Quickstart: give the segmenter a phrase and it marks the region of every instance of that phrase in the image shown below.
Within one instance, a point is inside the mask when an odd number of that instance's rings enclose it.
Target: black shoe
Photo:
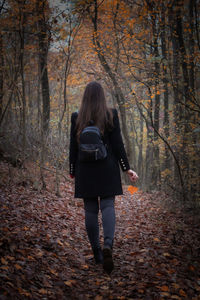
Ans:
[[[114,265],[112,257],[112,249],[110,248],[104,248],[103,251],[103,269],[109,274],[111,273],[114,267]]]
[[[103,262],[103,256],[101,248],[100,247],[98,248],[93,248],[93,252],[96,265],[97,264],[102,264]]]

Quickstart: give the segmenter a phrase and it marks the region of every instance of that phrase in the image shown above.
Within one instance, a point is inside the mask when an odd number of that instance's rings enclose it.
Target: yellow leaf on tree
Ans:
[[[138,189],[138,188],[131,185],[128,187],[128,190],[130,193],[132,195],[139,190]]]

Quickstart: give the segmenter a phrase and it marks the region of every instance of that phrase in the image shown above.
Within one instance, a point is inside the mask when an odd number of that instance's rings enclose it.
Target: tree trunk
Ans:
[[[190,65],[189,72],[190,82],[190,86],[192,94],[194,94],[195,81],[194,74],[194,4],[195,0],[190,0],[189,5],[189,22],[190,26],[189,37],[189,55]]]
[[[187,57],[183,34],[182,17],[182,1],[179,1],[177,6],[176,13],[176,34],[179,45],[180,58],[182,70],[183,78],[184,92],[185,104],[190,104],[191,95],[190,88],[190,83],[188,70]],[[184,174],[184,178],[185,184],[187,187],[187,194],[188,198],[189,198],[190,188],[190,172],[191,172],[190,168],[189,147],[189,146],[191,139],[190,137],[191,133],[190,123],[191,117],[191,112],[186,106],[185,109],[185,113],[184,132],[182,144],[182,154],[183,152],[182,158]]]
[[[143,171],[144,173],[143,164],[143,136],[144,132],[143,134],[144,128],[144,121],[142,116],[140,113],[140,129],[139,146],[138,163],[137,162],[138,168],[139,184],[141,187],[144,183],[142,179],[143,179]]]
[[[1,32],[0,33],[0,118],[1,118],[3,110],[3,80],[4,82],[3,71],[4,62],[3,51],[3,40]]]
[[[124,105],[126,101],[120,86],[119,85],[116,77],[114,72],[112,72],[111,68],[107,62],[103,53],[103,49],[101,47],[98,36],[97,21],[98,15],[98,11],[97,0],[94,0],[95,9],[94,14],[94,18],[93,16],[92,20],[94,27],[93,39],[93,43],[96,49],[98,57],[103,68],[110,78],[113,84],[115,91],[115,97],[117,101],[118,104],[121,117],[122,125],[122,130],[125,141],[127,153],[130,163],[132,163],[132,156],[133,158],[131,144],[129,139],[127,123],[126,118],[126,111]]]
[[[38,35],[39,49],[39,55],[40,77],[41,81],[42,97],[43,108],[42,113],[42,128],[45,135],[45,137],[48,133],[50,116],[50,102],[49,85],[48,72],[47,65],[47,61],[49,45],[49,36],[47,24],[45,18],[45,6],[46,2],[44,0],[42,1],[37,1],[37,10],[39,18],[38,21],[38,27],[39,31]]]
[[[20,8],[20,26],[19,30],[20,44],[20,54],[19,58],[20,68],[20,72],[22,88],[22,108],[23,106],[22,115],[22,143],[23,155],[25,159],[26,136],[26,109],[27,111],[26,104],[26,95],[25,88],[24,69],[24,27],[25,22],[24,17],[25,19],[24,12],[24,2],[23,2],[21,7]]]
[[[173,10],[173,8],[171,8],[169,12],[168,19],[169,17],[168,22],[170,25],[170,29],[172,44],[173,55],[172,78],[172,84],[174,97],[173,100],[173,113],[175,126],[174,127],[174,133],[175,139],[179,141],[178,143],[175,143],[174,148],[174,153],[176,157],[178,162],[180,163],[181,159],[181,139],[183,130],[182,121],[184,115],[183,111],[183,107],[180,101],[181,96],[179,91],[181,90],[180,83],[181,79],[180,76],[180,66],[179,47],[176,35],[175,25],[175,18]],[[174,187],[179,185],[179,171],[175,159],[174,161],[174,175],[173,173],[174,181]],[[175,197],[179,198],[179,193],[175,191]]]
[[[195,44],[194,39],[195,33],[194,14],[196,2],[195,0],[190,0],[189,5],[189,21],[190,27],[189,36],[189,72],[190,88],[191,96],[192,96],[196,97],[195,90],[195,76],[194,55],[194,50]],[[191,170],[190,174],[191,178],[191,187],[190,194],[193,201],[198,197],[198,183],[197,179],[199,176],[199,171],[197,167],[198,164],[199,166],[200,159],[199,154],[199,150],[194,147],[192,152],[197,154],[191,156]],[[191,136],[192,140],[192,145],[197,145],[198,143],[198,135],[192,132]],[[191,116],[191,121],[193,124],[197,124],[197,113],[193,113]]]
[[[145,167],[145,181],[146,191],[151,190],[156,187],[153,185],[152,178],[152,169],[153,151],[153,145],[152,147],[153,140],[152,131],[150,131],[150,129],[147,125],[147,145],[146,150]]]
[[[159,124],[160,102],[159,81],[160,71],[160,67],[159,63],[157,60],[158,56],[159,58],[158,45],[158,41],[157,24],[156,26],[157,19],[157,15],[156,13],[152,13],[152,21],[153,41],[153,45],[154,49],[153,50],[153,54],[155,58],[154,68],[155,78],[154,76],[155,88],[155,96],[154,101],[155,99],[154,112],[154,127],[157,131],[154,130],[153,140],[154,142],[153,159],[152,164],[153,162],[152,169],[152,184],[155,188],[156,186],[160,188],[160,181],[161,177],[160,170],[159,146],[158,141],[158,137],[157,132],[159,132]]]
[[[165,15],[165,9],[164,5],[162,5],[161,18],[162,18],[161,29],[161,43],[162,57],[164,62],[163,65],[162,71],[163,73],[162,78],[164,89],[164,117],[163,126],[166,139],[170,138],[169,137],[169,98],[168,83],[167,64],[167,58],[166,39],[166,34]],[[171,167],[171,162],[169,150],[166,144],[165,145],[165,157],[162,170],[169,169],[170,171]]]

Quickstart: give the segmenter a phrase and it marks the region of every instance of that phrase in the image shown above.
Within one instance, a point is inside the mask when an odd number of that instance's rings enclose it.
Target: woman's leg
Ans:
[[[86,198],[84,199],[85,219],[85,224],[88,237],[91,245],[93,249],[96,248],[100,247],[99,236],[99,230],[98,215],[99,209],[98,198],[96,197],[94,198]]]
[[[112,197],[101,198],[100,203],[100,207],[102,215],[102,219],[104,234],[104,248],[107,247],[112,249],[113,242],[115,229],[115,208],[114,206],[115,198],[114,196],[110,196]]]
[[[98,216],[99,208],[98,197],[94,198],[86,198],[84,199],[85,217],[85,221],[86,229],[88,236],[93,251],[95,262],[100,265],[103,261],[103,256],[99,240],[99,229]]]
[[[112,197],[102,198],[100,202],[100,206],[102,214],[102,219],[104,234],[104,239],[103,260],[103,267],[105,271],[109,274],[111,273],[114,267],[113,259],[112,258],[112,249],[114,236],[115,228],[115,213],[114,202],[115,198],[114,196]]]

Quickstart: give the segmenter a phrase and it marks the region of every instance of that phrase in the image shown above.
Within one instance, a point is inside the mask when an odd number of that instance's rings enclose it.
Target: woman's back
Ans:
[[[78,160],[79,144],[77,137],[77,129],[76,122],[78,117],[78,113],[73,113],[71,118],[72,124],[71,128],[70,167],[70,172],[73,176],[75,173],[75,197],[80,198],[86,197],[100,196],[119,195],[123,193],[121,183],[119,164],[121,165],[122,171],[126,171],[130,169],[124,146],[122,139],[119,123],[118,113],[116,109],[112,109],[113,121],[112,119],[113,126],[112,130],[109,128],[105,128],[103,136],[103,142],[107,145],[108,153],[107,157],[104,160],[91,162],[81,162]]]

